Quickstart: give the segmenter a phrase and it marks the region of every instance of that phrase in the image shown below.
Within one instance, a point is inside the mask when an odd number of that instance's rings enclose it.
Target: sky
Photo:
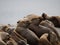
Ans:
[[[20,18],[24,18],[22,17],[26,16],[30,14],[34,14],[41,15],[43,13],[45,13],[50,16],[54,15],[55,16],[59,16],[60,14],[60,0],[0,0],[0,24],[16,24],[19,19],[20,21]]]

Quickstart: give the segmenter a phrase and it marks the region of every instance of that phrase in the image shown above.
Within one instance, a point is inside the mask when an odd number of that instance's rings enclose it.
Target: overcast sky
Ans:
[[[43,12],[49,15],[60,15],[60,0],[0,0],[0,24],[16,24],[16,23],[19,19],[24,17],[25,16],[29,14],[33,14],[32,13],[34,14],[41,15]]]

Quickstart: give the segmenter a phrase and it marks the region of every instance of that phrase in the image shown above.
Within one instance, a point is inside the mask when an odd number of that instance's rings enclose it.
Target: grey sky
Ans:
[[[60,15],[60,0],[0,0],[0,24],[10,24],[8,23],[12,24],[16,24],[17,21],[21,18],[29,14],[33,14],[31,13],[35,14],[40,15],[44,12],[49,15]]]

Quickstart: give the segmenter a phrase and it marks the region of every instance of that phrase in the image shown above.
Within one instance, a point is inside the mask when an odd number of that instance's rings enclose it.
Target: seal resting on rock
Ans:
[[[49,17],[47,14],[43,13],[42,16],[44,20],[48,20],[52,22],[55,26],[56,27],[60,27],[60,16],[53,16]]]
[[[25,20],[27,18],[24,18],[24,19],[17,22],[17,27],[15,31],[26,39],[27,39],[28,44],[33,45],[39,45],[39,39],[35,33],[28,29],[28,25],[31,23],[29,21]]]

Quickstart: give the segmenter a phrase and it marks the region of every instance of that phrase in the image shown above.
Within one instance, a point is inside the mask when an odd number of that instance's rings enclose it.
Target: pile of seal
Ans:
[[[60,28],[60,17],[58,16],[50,16],[50,18],[47,14],[43,13],[42,16],[40,16],[33,14],[28,15],[25,17],[17,21],[17,24],[16,28],[11,28],[8,26],[3,26],[3,27],[0,31],[0,45],[60,45],[60,36],[58,32],[56,31],[60,29],[56,29],[59,28]]]

